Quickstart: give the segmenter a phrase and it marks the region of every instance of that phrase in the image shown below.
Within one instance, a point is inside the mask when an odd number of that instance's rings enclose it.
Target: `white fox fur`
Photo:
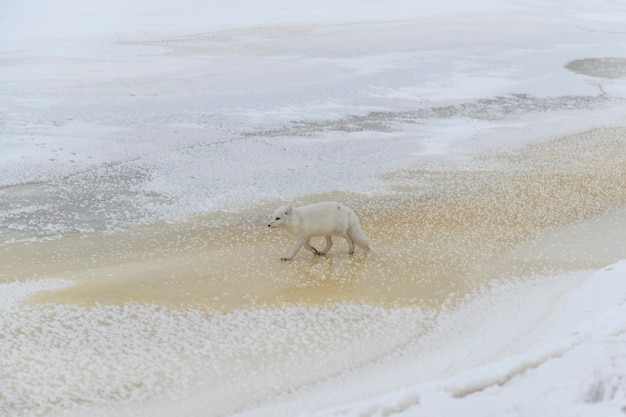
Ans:
[[[331,248],[333,244],[331,236],[337,236],[345,238],[349,245],[349,255],[354,252],[355,244],[369,252],[369,239],[365,236],[360,227],[359,219],[352,209],[342,204],[335,202],[324,202],[300,207],[282,206],[275,211],[269,224],[269,228],[283,227],[296,238],[296,242],[289,254],[281,259],[286,261],[292,259],[303,246],[316,255],[325,255]],[[326,240],[326,245],[323,250],[319,251],[311,246],[309,240],[315,236],[323,236]]]

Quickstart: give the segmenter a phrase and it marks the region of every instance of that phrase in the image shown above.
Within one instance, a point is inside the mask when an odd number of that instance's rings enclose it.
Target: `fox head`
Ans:
[[[279,226],[289,221],[289,217],[292,211],[292,206],[282,206],[275,211],[270,220],[268,227],[274,228]]]

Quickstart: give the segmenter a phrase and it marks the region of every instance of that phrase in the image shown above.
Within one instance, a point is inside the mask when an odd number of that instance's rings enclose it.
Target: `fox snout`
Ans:
[[[274,228],[278,227],[284,223],[284,220],[280,218],[272,218],[268,224],[268,227],[273,228]]]

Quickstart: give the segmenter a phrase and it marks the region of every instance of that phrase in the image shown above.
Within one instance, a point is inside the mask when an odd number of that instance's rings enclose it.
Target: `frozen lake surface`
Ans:
[[[626,405],[626,266],[626,31],[626,9],[616,1],[569,1],[566,8],[549,1],[448,1],[422,5],[402,0],[383,2],[205,2],[185,0],[176,4],[138,0],[93,5],[28,0],[2,6],[0,17],[0,379],[0,414],[13,416],[176,415],[202,416],[329,415],[367,416],[464,415],[623,415]],[[290,264],[278,261],[291,243],[286,235],[266,230],[266,216],[285,202],[303,204],[324,199],[341,200],[356,210],[374,251],[349,257],[342,241],[325,257],[313,258],[303,250]]]
[[[379,176],[404,168],[414,168],[437,159],[463,159],[487,146],[502,144],[512,146],[587,127],[610,126],[621,121],[624,92],[624,47],[614,13],[601,14],[582,5],[551,20],[548,3],[529,7],[509,3],[487,2],[474,10],[454,2],[428,12],[401,2],[382,14],[376,5],[355,7],[361,16],[332,5],[299,6],[290,12],[275,4],[262,13],[245,6],[241,17],[234,6],[217,19],[211,6],[194,3],[171,12],[164,3],[146,17],[142,1],[122,6],[99,6],[106,10],[56,7],[9,8],[2,59],[2,117],[3,135],[0,170],[3,230],[11,236],[18,231],[40,235],[112,229],[138,223],[215,210],[241,210],[264,200],[285,200],[326,191],[384,192],[386,184]],[[185,28],[182,22],[195,29],[203,13],[222,23],[205,23],[202,30]],[[161,24],[170,13],[174,16],[170,25]]]

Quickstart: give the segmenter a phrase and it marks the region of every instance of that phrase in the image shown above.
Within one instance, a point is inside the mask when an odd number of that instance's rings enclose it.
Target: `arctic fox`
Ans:
[[[352,209],[336,202],[324,202],[300,207],[282,206],[275,211],[269,224],[269,228],[283,227],[297,239],[289,255],[280,259],[284,261],[291,260],[303,246],[316,255],[324,255],[330,250],[333,244],[331,237],[333,235],[345,238],[349,245],[349,254],[354,253],[355,243],[365,250],[369,252],[369,240],[363,233],[360,227],[359,219]],[[326,240],[326,245],[323,250],[319,251],[312,247],[309,241],[313,236],[323,236]]]

